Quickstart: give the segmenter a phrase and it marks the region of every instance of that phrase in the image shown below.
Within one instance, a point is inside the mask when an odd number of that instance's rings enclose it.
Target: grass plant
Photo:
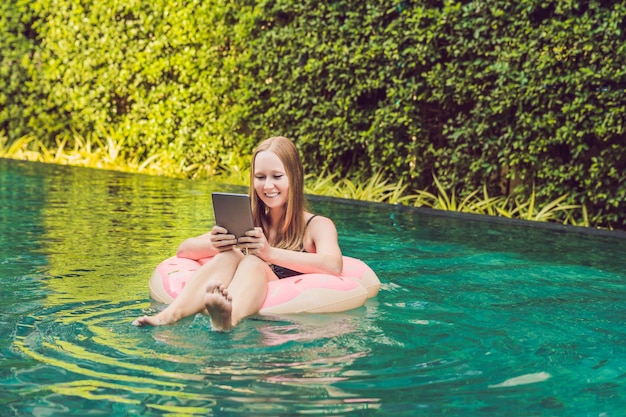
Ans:
[[[236,185],[248,185],[250,181],[250,155],[243,156],[241,153],[236,152],[232,152],[224,157],[223,158],[223,162],[218,165],[218,168],[212,177],[221,182]]]
[[[190,169],[175,161],[165,153],[157,153],[144,158],[138,154],[128,154],[122,152],[123,138],[103,128],[98,128],[93,135],[86,137],[73,133],[58,137],[54,148],[47,147],[44,143],[33,136],[24,136],[16,140],[9,146],[7,136],[0,135],[0,157],[22,160],[69,165],[138,173],[176,177],[186,177],[185,172]]]
[[[555,220],[560,212],[568,212],[572,210],[581,208],[581,205],[561,204],[567,197],[567,195],[563,195],[556,199],[540,207],[536,206],[535,201],[535,191],[534,187],[529,200],[525,201],[518,196],[514,196],[503,200],[503,205],[496,207],[499,215],[510,218],[519,218],[534,221],[548,221]],[[565,216],[566,221],[572,217]]]
[[[422,190],[417,191],[413,201],[413,206],[427,206],[432,208],[450,211],[466,212],[483,213],[481,207],[485,204],[476,198],[478,191],[472,192],[459,201],[454,190],[450,193],[443,187],[436,175],[433,175],[433,180],[436,186],[437,194]]]
[[[462,197],[444,187],[434,174],[433,179],[436,189],[432,192],[425,190],[407,191],[407,186],[401,182],[394,184],[389,181],[379,172],[366,179],[354,180],[347,178],[338,178],[338,173],[308,174],[305,178],[305,192],[309,194],[420,207],[429,207],[435,209],[523,219],[533,221],[548,221],[590,227],[591,223],[585,206],[566,203],[567,194],[541,206],[537,205],[534,187],[529,199],[524,199],[520,195],[498,196],[489,196],[485,186],[482,191],[476,190]],[[157,153],[144,157],[138,153],[132,154],[123,152],[124,136],[101,127],[87,138],[74,133],[58,138],[54,148],[50,148],[33,136],[23,136],[9,145],[6,136],[0,134],[0,157],[49,163],[63,164],[163,176],[195,178],[213,178],[221,182],[237,185],[247,185],[250,178],[250,157],[234,152],[224,156],[219,164],[202,166],[176,161],[165,152]]]

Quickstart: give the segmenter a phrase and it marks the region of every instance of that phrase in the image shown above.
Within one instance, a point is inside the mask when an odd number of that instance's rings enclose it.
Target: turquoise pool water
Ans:
[[[149,302],[146,283],[156,263],[171,255],[182,238],[202,232],[211,225],[210,191],[239,189],[222,185],[12,161],[0,160],[0,306],[0,416],[246,415],[251,416],[331,415],[340,416],[622,416],[626,407],[626,238],[624,233],[586,233],[582,230],[437,213],[386,206],[313,198],[313,209],[336,220],[344,253],[365,260],[378,274],[383,284],[377,298],[348,313],[248,319],[230,334],[212,332],[206,317],[189,318],[172,327],[135,329],[129,322],[144,311],[160,307]]]

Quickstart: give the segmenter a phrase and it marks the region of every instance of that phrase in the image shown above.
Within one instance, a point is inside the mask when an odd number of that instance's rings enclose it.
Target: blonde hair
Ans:
[[[288,197],[283,217],[280,221],[274,241],[270,243],[275,247],[293,250],[302,250],[306,225],[304,219],[304,213],[307,208],[307,202],[304,195],[304,172],[299,153],[294,143],[286,137],[279,136],[263,140],[256,148],[252,157],[251,175],[249,192],[255,225],[260,225],[268,237],[270,222],[269,211],[255,191],[254,184],[255,163],[257,154],[264,151],[270,151],[276,154],[284,166],[289,183]]]

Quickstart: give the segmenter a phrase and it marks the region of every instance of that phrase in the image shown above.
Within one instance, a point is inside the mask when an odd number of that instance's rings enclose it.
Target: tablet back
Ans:
[[[212,197],[215,219],[216,224],[227,229],[229,233],[233,234],[238,238],[246,234],[245,232],[254,228],[250,200],[248,194],[224,193],[213,192]]]

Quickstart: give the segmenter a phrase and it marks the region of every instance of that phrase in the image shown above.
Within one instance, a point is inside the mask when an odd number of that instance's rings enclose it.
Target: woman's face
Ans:
[[[289,181],[283,163],[273,151],[262,151],[256,155],[254,163],[254,188],[256,193],[264,204],[271,209],[285,206],[288,200],[289,186]]]

